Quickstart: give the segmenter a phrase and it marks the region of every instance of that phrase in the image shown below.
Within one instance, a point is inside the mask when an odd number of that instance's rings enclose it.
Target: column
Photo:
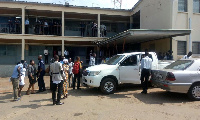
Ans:
[[[25,39],[22,39],[22,55],[21,53],[22,57],[21,55],[21,60],[24,60],[25,59],[24,55],[25,57]]]
[[[192,29],[192,23],[193,9],[193,1],[189,0],[187,1],[188,3],[188,10],[187,8],[188,12],[188,29]],[[190,51],[192,51],[192,35],[191,34],[186,38],[188,39],[187,46],[188,44],[187,49],[187,53]]]
[[[62,56],[64,56],[64,40],[62,40]]]
[[[22,34],[25,34],[25,8],[22,8]]]
[[[64,34],[65,29],[64,25],[65,26],[64,22],[65,24],[65,20],[64,11],[62,11],[62,36],[66,36]]]
[[[98,14],[98,37],[100,37],[100,14]]]

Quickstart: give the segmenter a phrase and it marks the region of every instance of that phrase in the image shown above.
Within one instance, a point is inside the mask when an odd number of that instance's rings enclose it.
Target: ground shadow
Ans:
[[[181,103],[190,102],[192,101],[188,98],[187,94],[178,93],[174,93],[165,91],[160,91],[156,92],[151,92],[147,94],[135,93],[133,95],[134,97],[143,102],[147,104],[157,104],[172,103]]]
[[[85,87],[80,90],[75,89],[75,90],[72,89],[68,90],[69,94],[69,95],[77,97],[84,96],[91,96],[106,97],[113,99],[118,98],[131,98],[127,96],[129,95],[133,95],[130,93],[123,94],[123,92],[134,91],[141,89],[141,86],[139,85],[129,84],[125,84],[123,85],[118,86],[114,94],[107,95],[102,93],[100,89],[98,88],[87,88]]]

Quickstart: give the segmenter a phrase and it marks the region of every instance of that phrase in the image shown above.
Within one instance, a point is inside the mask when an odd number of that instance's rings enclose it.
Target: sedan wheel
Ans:
[[[200,101],[200,83],[197,83],[193,84],[190,88],[188,92],[188,95],[190,99]]]
[[[195,86],[192,90],[192,94],[195,98],[200,99],[200,86]]]

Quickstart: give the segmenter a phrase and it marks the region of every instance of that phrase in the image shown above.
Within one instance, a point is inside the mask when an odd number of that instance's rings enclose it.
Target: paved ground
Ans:
[[[158,88],[149,88],[149,94],[145,95],[144,94],[140,94],[141,90],[140,86],[132,85],[128,85],[119,87],[116,93],[111,95],[103,95],[98,89],[90,88],[82,88],[82,90],[73,90],[69,89],[69,95],[70,95],[67,99],[61,100],[66,103],[61,106],[53,106],[52,104],[50,91],[46,91],[43,93],[37,94],[25,95],[28,85],[28,78],[25,79],[26,84],[23,90],[23,94],[21,101],[13,102],[12,85],[8,80],[10,78],[0,78],[0,120],[27,120],[25,119],[33,120],[37,119],[40,120],[67,120],[65,119],[76,120],[80,119],[83,120],[120,120],[124,119],[129,120],[167,120],[171,119],[190,120],[200,120],[200,113],[199,115],[200,108],[200,101],[190,101],[185,94],[172,93],[166,92]],[[45,77],[46,86],[49,87],[49,77]]]

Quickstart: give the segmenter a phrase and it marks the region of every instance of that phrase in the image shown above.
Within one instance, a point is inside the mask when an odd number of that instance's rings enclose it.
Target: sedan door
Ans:
[[[138,84],[142,83],[140,81],[140,76],[139,61],[139,55],[133,55],[128,57],[124,60],[124,61],[120,63],[119,70],[119,74],[120,82],[125,83],[131,83]]]

